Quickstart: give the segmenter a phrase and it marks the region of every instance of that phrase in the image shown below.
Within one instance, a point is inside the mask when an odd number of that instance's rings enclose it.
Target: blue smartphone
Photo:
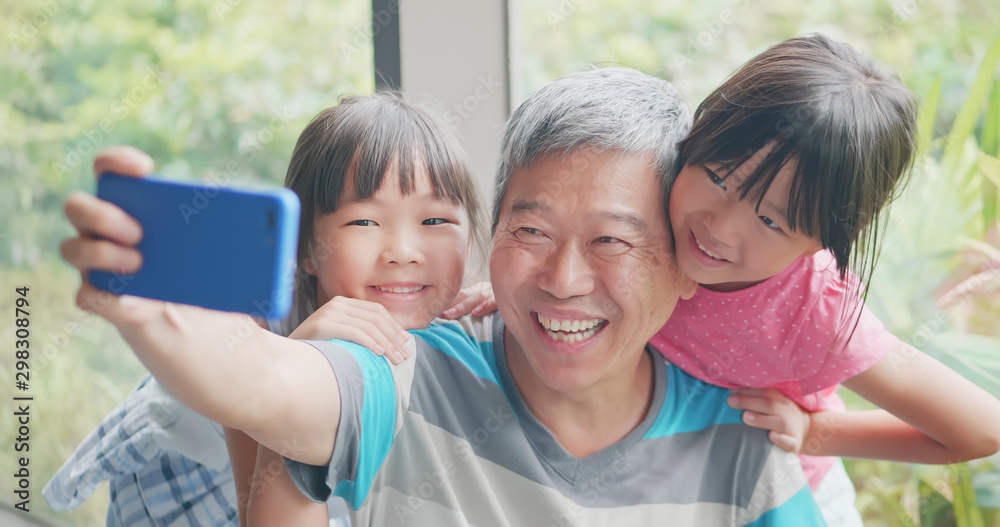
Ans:
[[[129,275],[102,271],[89,271],[89,279],[96,287],[111,292],[199,306],[216,310],[246,313],[269,319],[284,318],[291,305],[300,210],[300,203],[294,192],[285,188],[269,190],[241,190],[215,185],[183,183],[159,179],[155,176],[139,178],[104,173],[98,180],[97,197],[115,204],[136,219],[142,226],[143,238],[136,248],[143,254],[143,265],[137,273]]]

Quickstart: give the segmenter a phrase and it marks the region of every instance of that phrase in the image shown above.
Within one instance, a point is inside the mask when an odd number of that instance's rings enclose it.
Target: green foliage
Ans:
[[[311,117],[346,93],[370,93],[373,86],[369,4],[356,2],[276,3],[259,0],[182,1],[133,4],[118,1],[73,3],[54,0],[38,3],[4,1],[0,28],[11,47],[0,67],[0,113],[6,125],[0,135],[0,223],[11,237],[0,245],[0,263],[26,268],[57,256],[56,242],[69,232],[65,223],[54,213],[73,189],[93,190],[90,162],[95,152],[112,144],[132,144],[151,154],[165,176],[182,179],[206,179],[225,169],[234,180],[281,183],[296,135]]]
[[[80,277],[59,260],[58,244],[72,231],[61,210],[66,197],[74,190],[94,191],[91,162],[95,152],[114,144],[132,144],[153,155],[158,172],[175,179],[208,179],[228,167],[234,182],[260,181],[280,185],[297,135],[314,115],[346,93],[369,93],[373,90],[370,3],[341,0],[325,2],[269,2],[265,0],[192,0],[143,2],[46,0],[38,2],[0,1],[0,31],[4,60],[0,62],[0,221],[0,311],[11,314],[14,283],[32,287],[32,381],[32,515],[51,513],[41,494],[42,487],[102,417],[123,400],[145,372],[111,325],[74,307],[72,298]],[[56,516],[74,525],[104,525],[108,497],[105,484],[79,508]],[[10,402],[12,353],[0,353],[0,397]],[[14,456],[0,456],[0,473],[14,474]],[[12,427],[0,426],[0,442],[12,446]],[[14,332],[0,323],[0,340],[10,346]]]
[[[80,278],[58,260],[58,242],[71,231],[60,210],[72,190],[94,190],[90,166],[94,152],[117,143],[134,144],[154,156],[160,172],[177,179],[206,179],[235,162],[233,181],[281,182],[297,134],[311,117],[345,93],[368,93],[373,89],[370,2],[350,1],[181,0],[138,3],[110,0],[20,2],[0,0],[4,58],[0,65],[0,191],[0,311],[9,312],[12,286],[32,286],[37,374],[32,504],[46,512],[40,488],[99,420],[125,397],[144,372],[110,325],[73,307],[71,298]],[[995,393],[1000,393],[996,327],[1000,326],[995,299],[1000,288],[1000,242],[996,233],[1000,150],[1000,84],[996,80],[997,44],[993,41],[998,10],[994,0],[803,1],[798,0],[687,2],[543,0],[520,3],[521,94],[551,79],[589,64],[621,63],[672,79],[694,105],[749,56],[784,38],[819,30],[866,50],[898,71],[908,86],[923,97],[920,134],[921,158],[907,193],[897,202],[870,298],[873,310],[901,337],[915,343]],[[1000,474],[991,461],[968,464],[975,499],[965,475],[949,485],[945,468],[850,460],[847,465],[859,490],[858,505],[871,525],[948,524],[948,514],[971,519],[978,504],[985,525],[995,525],[1000,504]],[[108,497],[100,490],[79,509],[57,515],[75,525],[102,525]],[[10,379],[10,355],[0,355],[0,377]],[[11,456],[0,457],[0,472],[12,473]],[[10,428],[0,428],[0,442],[11,444]],[[11,342],[10,329],[0,326],[1,342]],[[9,383],[2,384],[0,396],[9,400]]]
[[[1000,319],[1000,306],[992,301],[1000,290],[1000,249],[997,245],[996,191],[1000,180],[1000,161],[985,151],[995,149],[999,118],[996,105],[999,82],[995,80],[1000,54],[1000,37],[979,66],[975,81],[949,133],[936,142],[931,140],[939,85],[935,82],[921,109],[919,139],[921,156],[907,190],[894,206],[879,265],[869,296],[869,304],[897,335],[934,356],[995,394],[1000,396],[1000,337],[994,332]],[[924,469],[915,481],[910,477],[887,487],[874,484],[882,479],[856,478],[855,483],[865,485],[858,499],[861,506],[865,493],[876,493],[881,514],[901,524],[929,526],[948,525],[975,527],[997,524],[1000,473],[990,460]],[[916,511],[906,509],[906,503],[916,503]],[[940,159],[934,154],[943,144],[943,154]],[[978,138],[974,132],[978,124],[982,132]]]
[[[942,160],[943,168],[948,172],[953,172],[959,168],[960,158],[964,150],[966,141],[973,138],[971,134],[976,123],[980,118],[982,111],[982,102],[986,97],[992,85],[997,65],[1000,61],[1000,38],[997,38],[984,59],[975,79],[970,88],[964,103],[957,116],[948,137]],[[996,127],[991,126],[991,134]]]

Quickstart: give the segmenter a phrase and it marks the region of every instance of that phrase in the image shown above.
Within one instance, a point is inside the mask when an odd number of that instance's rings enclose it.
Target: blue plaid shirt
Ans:
[[[109,480],[110,496],[109,524],[127,526],[238,526],[235,486],[221,426],[196,413],[170,396],[148,375],[134,391],[91,432],[45,487],[43,494],[50,506],[57,511],[74,508],[91,495],[102,481]]]

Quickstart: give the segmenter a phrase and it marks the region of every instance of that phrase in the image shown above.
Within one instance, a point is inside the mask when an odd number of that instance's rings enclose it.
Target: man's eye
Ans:
[[[606,244],[621,243],[625,243],[623,240],[609,236],[603,236],[596,239],[597,242]]]
[[[520,227],[518,230],[519,233],[522,233],[530,235],[541,235],[542,233],[541,231],[535,228],[527,227]]]
[[[780,230],[780,227],[772,220],[766,216],[759,216],[759,218],[765,226],[771,229],[775,229]]]
[[[423,221],[421,225],[438,225],[448,223],[448,220],[441,218],[430,218]]]
[[[367,226],[377,226],[376,222],[372,220],[367,220],[361,219],[363,220],[355,220],[348,223],[346,225]]]
[[[711,170],[706,168],[705,170],[713,184],[714,184],[725,190],[727,187],[724,179],[719,176],[718,174]]]

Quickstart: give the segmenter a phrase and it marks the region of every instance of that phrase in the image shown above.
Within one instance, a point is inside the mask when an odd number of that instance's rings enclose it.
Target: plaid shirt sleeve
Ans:
[[[102,481],[110,479],[111,501],[109,520],[125,526],[143,525],[172,526],[237,525],[235,487],[221,428],[173,399],[147,376],[122,404],[117,407],[83,441],[45,487],[42,493],[53,510],[73,509],[91,495]]]

